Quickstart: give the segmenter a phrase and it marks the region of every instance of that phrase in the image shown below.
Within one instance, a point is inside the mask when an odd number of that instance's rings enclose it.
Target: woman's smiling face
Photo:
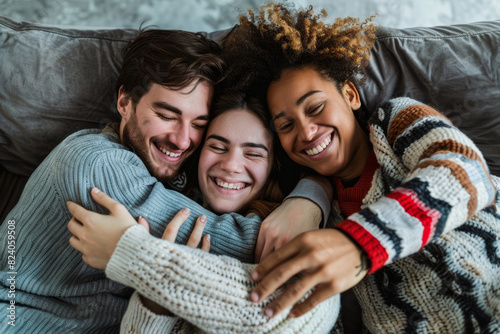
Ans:
[[[283,148],[290,157],[299,164],[313,169],[322,175],[335,176],[348,179],[354,174],[358,173],[356,166],[357,152],[367,145],[367,138],[355,118],[353,111],[360,107],[359,96],[353,84],[345,84],[340,93],[334,83],[324,78],[313,68],[308,67],[296,69],[289,69],[284,71],[279,79],[270,85],[268,91],[268,105],[272,115],[274,125]]]
[[[254,114],[247,110],[235,109],[223,113],[212,120],[207,130],[206,139],[201,151],[198,169],[198,178],[200,187],[205,203],[216,213],[238,212],[260,195],[265,186],[271,171],[273,159],[272,137],[261,120]]]

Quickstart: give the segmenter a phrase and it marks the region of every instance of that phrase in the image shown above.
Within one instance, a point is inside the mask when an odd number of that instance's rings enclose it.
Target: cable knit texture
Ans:
[[[470,139],[452,125],[443,115],[429,107],[407,98],[393,99],[376,111],[370,122],[370,139],[380,167],[375,173],[361,209],[337,226],[352,236],[366,251],[372,263],[371,273],[354,289],[363,310],[363,321],[371,333],[500,333],[500,217],[497,210],[500,204],[500,179],[490,175],[480,152]]]
[[[200,250],[178,245],[150,236],[143,227],[137,225],[128,229],[121,238],[106,269],[107,276],[111,279],[132,287],[146,297],[166,307],[173,313],[190,323],[178,322],[175,327],[169,325],[165,328],[173,328],[173,333],[192,333],[197,331],[193,325],[208,333],[328,333],[335,323],[339,312],[340,302],[338,295],[320,304],[312,311],[301,317],[294,319],[286,318],[290,309],[270,320],[262,311],[270,300],[257,304],[249,300],[250,291],[256,286],[250,276],[251,270],[256,266],[225,256],[215,256]],[[140,298],[132,299],[122,325],[122,333],[155,333],[156,326],[148,328],[151,323],[177,321],[176,317],[155,316],[163,319],[157,319],[140,306]],[[283,290],[278,290],[272,298]],[[164,328],[160,333],[167,333]]]
[[[91,210],[106,213],[103,208],[94,203],[90,195],[91,188],[95,186],[126,206],[134,217],[142,215],[149,221],[152,235],[161,236],[166,225],[179,210],[186,207],[191,209],[191,216],[181,227],[176,242],[186,243],[197,217],[204,213],[207,217],[205,232],[211,235],[211,253],[230,256],[251,264],[261,221],[256,215],[246,217],[236,214],[216,215],[177,192],[167,189],[153,177],[149,173],[140,158],[122,145],[117,134],[94,129],[80,131],[70,136],[54,149],[31,176],[17,205],[7,216],[6,220],[0,227],[0,258],[5,260],[0,263],[0,287],[5,291],[9,291],[11,272],[15,272],[15,307],[16,317],[15,328],[6,321],[0,321],[0,333],[117,333],[132,290],[106,278],[104,271],[92,268],[84,263],[79,252],[71,248],[68,242],[72,234],[66,228],[71,217],[65,202],[71,200]],[[15,268],[8,268],[8,232],[9,220],[15,222]],[[11,299],[7,293],[0,293],[0,317],[6,320]]]

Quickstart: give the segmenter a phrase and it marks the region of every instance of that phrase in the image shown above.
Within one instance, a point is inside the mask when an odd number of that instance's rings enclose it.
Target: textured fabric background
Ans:
[[[49,24],[129,28],[137,28],[141,25],[155,25],[161,28],[173,28],[194,31],[210,31],[228,28],[237,22],[237,14],[249,8],[256,8],[269,0],[104,0],[0,0],[0,15],[14,19]],[[381,25],[399,28],[456,24],[500,19],[500,1],[482,0],[355,0],[348,1],[334,0],[296,0],[290,1],[300,6],[312,4],[316,9],[325,8],[328,12],[330,17],[349,16],[364,18],[376,13],[379,15],[376,21]]]

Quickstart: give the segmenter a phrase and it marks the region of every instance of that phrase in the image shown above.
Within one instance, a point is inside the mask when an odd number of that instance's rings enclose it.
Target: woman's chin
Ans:
[[[215,205],[213,205],[210,207],[213,212],[219,215],[221,215],[227,213],[238,212],[241,208],[242,206],[238,203],[221,203],[216,201]]]

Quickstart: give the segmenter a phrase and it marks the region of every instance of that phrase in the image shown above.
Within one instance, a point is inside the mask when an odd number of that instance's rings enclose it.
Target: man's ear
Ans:
[[[361,107],[361,103],[358,91],[352,82],[348,82],[343,86],[342,91],[342,95],[343,95],[345,99],[347,104],[351,107],[352,110],[356,110],[360,108]]]
[[[129,116],[130,117],[132,110],[132,101],[129,95],[123,91],[123,85],[122,85],[119,90],[117,104],[117,109],[124,120],[128,121]]]

